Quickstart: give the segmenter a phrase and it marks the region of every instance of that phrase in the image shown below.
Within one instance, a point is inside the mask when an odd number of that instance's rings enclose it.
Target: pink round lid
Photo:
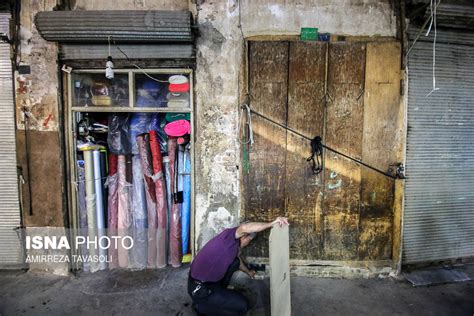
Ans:
[[[185,120],[176,120],[178,121],[171,122],[167,124],[164,128],[165,133],[169,136],[174,137],[179,137],[188,134],[190,134],[191,130],[189,121]]]

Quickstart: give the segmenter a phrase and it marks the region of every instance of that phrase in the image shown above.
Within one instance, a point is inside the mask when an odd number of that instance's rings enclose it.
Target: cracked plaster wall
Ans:
[[[260,35],[297,35],[302,27],[318,27],[320,31],[348,35],[379,36],[394,36],[396,31],[395,19],[388,0],[383,1],[375,0],[304,0],[295,1],[283,0],[270,1],[262,0],[242,0],[240,9],[238,0],[183,0],[179,1],[159,0],[150,1],[142,0],[105,1],[98,3],[94,1],[78,0],[70,2],[73,9],[81,10],[134,9],[138,10],[149,9],[190,10],[194,15],[200,34],[197,39],[197,64],[195,76],[196,134],[196,176],[195,243],[197,250],[222,229],[239,224],[240,198],[240,187],[238,127],[239,109],[238,91],[243,49],[242,33],[239,27],[240,19],[245,37]],[[57,1],[22,1],[22,62],[31,65],[31,75],[16,75],[17,120],[18,128],[23,127],[18,109],[25,104],[31,106],[35,122],[31,122],[33,130],[54,132],[51,137],[58,139],[58,107],[57,44],[43,41],[34,27],[33,18],[37,11],[51,10]],[[58,198],[63,195],[59,189]]]
[[[195,7],[200,36],[197,40],[197,62],[195,91],[197,135],[196,152],[196,202],[195,233],[197,250],[222,229],[238,225],[241,201],[240,192],[240,174],[238,168],[240,161],[239,143],[237,138],[238,132],[239,104],[238,96],[239,86],[238,82],[241,69],[243,46],[242,33],[239,27],[239,13],[243,32],[245,37],[261,35],[298,35],[301,27],[319,27],[320,31],[355,36],[396,36],[396,20],[388,1],[370,0],[335,1],[323,0],[290,1],[284,0],[269,1],[265,0],[242,0],[240,9],[238,0],[228,0],[214,1],[198,0]]]

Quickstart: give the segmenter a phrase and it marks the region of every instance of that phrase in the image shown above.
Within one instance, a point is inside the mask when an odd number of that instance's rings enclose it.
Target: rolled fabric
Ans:
[[[108,158],[108,172],[109,176],[114,175],[117,173],[118,156],[112,153],[109,153]]]
[[[154,174],[153,177],[155,184],[155,189],[157,204],[157,267],[162,268],[166,266],[167,262],[167,237],[168,215],[166,195],[166,187],[163,176],[162,165],[162,157],[157,132],[153,130],[154,131],[150,131],[150,149],[152,154],[153,166],[153,170]]]
[[[152,130],[153,130],[157,131],[158,135],[158,140],[159,138],[161,151],[163,153],[167,153],[167,136],[163,129],[163,128],[166,123],[165,119],[164,121],[163,119],[161,124],[159,118],[158,113],[153,113],[150,124],[148,132]]]
[[[126,236],[128,236],[131,219],[130,218],[130,190],[131,184],[126,181],[126,157],[123,155],[119,155],[118,158],[117,172],[118,176],[118,221],[117,225],[118,229],[118,235],[122,239]],[[119,266],[123,268],[128,267],[129,261],[128,255],[128,251],[120,241],[118,244],[118,262]]]
[[[178,120],[186,120],[190,121],[190,113],[167,113],[165,116],[165,120],[168,122],[172,122]]]
[[[157,226],[156,197],[155,184],[152,178],[153,172],[153,166],[149,144],[149,134],[142,134],[136,137],[142,168],[143,175],[145,183],[145,190],[147,209],[148,245],[148,249],[147,264],[148,268],[156,268],[157,249],[156,238]]]
[[[176,93],[184,93],[189,91],[190,87],[189,81],[185,83],[169,84],[168,88],[169,92]]]
[[[178,203],[178,207],[181,218],[181,225],[180,229],[181,241],[181,251],[184,256],[186,248],[182,248],[184,235],[183,226],[183,220],[185,220],[183,217],[183,210],[184,194],[183,190],[184,184],[184,150],[185,150],[184,146],[178,145],[178,151],[176,167],[175,169],[177,173],[177,182],[176,180],[177,190],[178,194],[174,201]]]
[[[111,239],[113,236],[117,236],[118,212],[118,185],[117,162],[117,155],[110,153],[108,159],[109,173],[107,181],[108,183],[108,235]],[[113,269],[118,267],[118,248],[114,246],[116,244],[112,242],[108,250],[109,268]]]
[[[103,206],[104,217],[104,221],[105,229],[107,226],[107,219],[108,201],[107,196],[108,198],[107,178],[108,174],[107,173],[107,152],[105,149],[101,149],[100,152],[100,157],[101,179],[101,183]]]
[[[87,210],[87,214],[88,234],[89,240],[97,240],[97,224],[96,201],[95,192],[94,171],[94,167],[93,152],[89,150],[84,151],[85,181],[86,198]],[[90,271],[95,272],[99,270],[99,263],[95,261],[90,261]],[[89,249],[89,255],[93,256],[97,256],[99,253],[97,247],[91,246]]]
[[[167,230],[169,233],[170,225],[171,212],[173,200],[171,187],[172,185],[170,175],[170,169],[169,158],[166,154],[166,156],[163,156],[163,170],[165,179],[166,189],[167,208],[168,212],[167,214],[168,216],[168,221]],[[167,254],[169,254],[169,243],[168,241],[167,248]]]
[[[160,128],[160,122],[158,113],[152,113],[152,115],[150,119],[150,122],[148,130],[146,132],[150,131],[151,130],[159,130]]]
[[[168,82],[171,84],[181,84],[189,82],[189,80],[186,76],[182,75],[173,75],[168,78]]]
[[[168,101],[175,100],[189,101],[190,97],[190,95],[188,92],[182,93],[171,93],[171,92],[166,95],[166,98]]]
[[[177,141],[178,145],[184,145],[188,143],[189,143],[190,139],[190,135],[188,134],[177,138]]]
[[[183,193],[184,199],[182,205],[182,251],[183,255],[190,253],[190,229],[191,207],[191,158],[189,146],[186,146],[186,150],[184,152],[183,177]]]
[[[131,152],[135,155],[139,153],[136,138],[139,134],[147,133],[149,130],[152,117],[152,113],[148,113],[132,113],[130,120],[130,136]]]
[[[130,153],[131,149],[129,138],[129,113],[111,113],[108,118],[108,125],[109,127],[107,136],[108,147],[111,152],[118,155],[125,155]]]
[[[94,174],[94,180],[96,203],[96,210],[98,242],[98,246],[99,256],[105,257],[107,253],[106,245],[100,243],[100,242],[106,234],[105,229],[104,206],[103,200],[103,196],[102,177],[100,157],[101,155],[99,150],[93,150]],[[100,270],[103,270],[107,268],[107,264],[106,260],[101,260],[99,263]]]
[[[167,102],[167,106],[170,108],[188,108],[190,103],[189,102],[188,100],[170,100]]]
[[[147,267],[147,238],[148,240],[147,231],[147,217],[146,196],[142,165],[140,157],[138,155],[132,157],[133,179],[132,210],[131,214],[132,220],[132,234],[134,242],[134,246],[130,251],[131,267],[135,269],[143,269]]]
[[[177,120],[167,124],[164,128],[164,130],[168,136],[175,137],[179,137],[188,134],[190,134],[191,130],[191,127],[189,121],[185,120]],[[168,150],[169,152],[169,147]]]
[[[85,237],[87,236],[87,225],[88,227],[87,218],[87,206],[85,184],[85,168],[83,160],[77,160],[77,177],[78,181],[77,192],[77,204],[79,216],[79,225],[80,231],[78,235]],[[86,245],[82,243],[81,248],[81,256],[88,256],[89,252]],[[90,271],[90,261],[83,261],[83,271],[87,272]]]
[[[179,204],[173,201],[170,216],[169,244],[170,252],[169,259],[169,263],[174,267],[180,267],[182,262],[181,237],[181,216],[179,206]],[[170,168],[170,177],[172,185],[177,179],[177,173],[175,168],[175,164],[177,157],[176,153],[177,151],[177,142],[176,138],[169,138],[168,143],[168,153]],[[174,185],[171,186],[173,195],[174,196],[177,191]]]

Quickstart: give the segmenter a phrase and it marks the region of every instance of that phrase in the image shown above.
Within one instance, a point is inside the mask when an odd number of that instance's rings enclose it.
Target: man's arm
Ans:
[[[249,270],[246,265],[245,261],[242,259],[240,255],[238,256],[240,262],[239,269],[239,270],[245,273],[251,277],[252,279],[255,275],[257,273],[253,270]]]
[[[280,227],[284,225],[289,225],[287,218],[283,217],[279,217],[274,220],[275,221],[269,222],[252,222],[244,223],[239,226],[236,231],[236,239],[240,238],[246,234],[257,233],[272,227],[275,223],[280,225]]]

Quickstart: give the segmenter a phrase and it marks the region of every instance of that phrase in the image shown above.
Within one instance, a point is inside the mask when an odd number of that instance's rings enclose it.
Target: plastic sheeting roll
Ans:
[[[118,157],[118,156],[112,153],[109,153],[108,158],[108,168],[109,176],[115,175],[117,173]]]
[[[172,207],[172,202],[173,200],[172,195],[170,173],[170,169],[169,158],[167,155],[162,157],[163,165],[163,171],[165,180],[166,190],[167,207],[168,213],[167,211],[168,221],[167,230],[169,236],[170,220],[171,216],[170,214]],[[170,253],[169,248],[169,241],[167,244],[167,254],[169,254]]]
[[[153,168],[153,178],[155,182],[155,189],[157,205],[157,268],[164,268],[167,264],[167,237],[168,215],[165,183],[163,178],[162,163],[162,159],[157,131],[150,131],[150,149],[152,154]]]
[[[96,207],[97,229],[98,241],[100,242],[105,234],[105,225],[103,197],[102,178],[100,156],[100,151],[94,149],[93,153],[94,171],[94,182],[96,201],[95,205]],[[107,254],[106,244],[98,244],[99,255],[105,257]],[[104,260],[100,260],[99,265],[100,270],[103,270],[107,268],[107,262]]]
[[[145,183],[145,190],[147,207],[148,239],[148,268],[155,268],[156,266],[157,249],[156,240],[157,221],[155,184],[152,178],[153,170],[153,166],[149,144],[149,134],[144,134],[137,136],[137,143],[142,166],[143,175]]]
[[[109,128],[107,141],[110,152],[119,155],[125,155],[131,153],[131,146],[129,138],[129,113],[111,113],[108,118],[108,124]]]
[[[109,154],[108,160],[109,160],[108,167],[109,165],[109,175],[107,180],[108,186],[108,235],[111,239],[113,236],[117,236],[118,212],[118,185],[117,162],[117,155],[113,154]],[[112,269],[118,267],[118,250],[115,246],[115,243],[112,243],[108,250],[109,268]]]
[[[147,265],[147,239],[148,239],[146,227],[147,227],[147,214],[146,199],[145,186],[143,178],[143,173],[141,160],[139,156],[133,156],[132,160],[133,176],[132,210],[132,233],[134,244],[130,254],[131,260],[131,267],[137,269],[144,269]]]
[[[160,126],[159,117],[158,113],[153,113],[150,119],[149,131],[150,130],[156,130],[160,129]]]
[[[130,120],[130,138],[131,150],[132,154],[138,154],[139,152],[137,144],[136,137],[141,134],[148,132],[150,128],[151,118],[152,113],[133,113]]]
[[[87,218],[87,207],[85,187],[85,169],[83,160],[77,160],[77,178],[78,182],[77,191],[77,204],[79,216],[79,225],[80,231],[78,235],[85,237],[87,236],[87,225],[88,227]],[[80,249],[83,256],[88,256],[89,252],[86,245],[82,244]],[[83,261],[83,271],[87,272],[90,271],[90,261]]]
[[[169,263],[174,267],[180,267],[182,259],[181,240],[181,215],[178,203],[173,202],[172,205],[170,215],[169,243],[169,248],[170,252],[169,259]],[[177,175],[175,169],[175,165],[177,149],[177,142],[176,138],[169,138],[168,143],[168,153],[170,168],[170,179],[172,184],[175,183]],[[174,196],[177,191],[174,185],[171,186],[173,195]]]
[[[160,120],[158,114],[159,113],[154,113],[151,118],[149,127],[149,131],[153,130],[157,131],[160,144],[161,152],[163,153],[167,153],[167,136],[163,129],[165,125],[166,121],[164,119],[160,124]]]
[[[185,232],[183,230],[183,204],[184,198],[183,185],[184,175],[183,177],[184,171],[184,146],[178,145],[177,159],[176,168],[177,175],[176,184],[176,188],[179,195],[175,202],[178,202],[178,208],[181,215],[181,245],[183,242],[183,236]],[[182,254],[185,254],[185,247],[183,250],[182,244],[181,246]]]
[[[123,155],[119,155],[118,158],[117,170],[118,178],[118,211],[117,230],[118,236],[122,239],[126,236],[128,236],[130,224],[130,190],[131,184],[126,181],[126,157]],[[128,251],[120,241],[118,244],[118,263],[120,267],[128,267],[129,260],[128,259]]]
[[[108,202],[107,195],[108,197],[107,180],[107,152],[105,149],[101,149],[100,151],[100,155],[101,175],[102,175],[101,180],[101,186],[102,190],[103,202],[104,217],[105,227],[107,227],[107,221],[108,211],[107,213],[108,206]]]
[[[171,187],[172,185],[170,175],[170,168],[169,157],[167,156],[163,156],[162,161],[163,159],[163,169],[165,178],[166,186],[167,199],[168,213],[168,218],[170,218],[170,214],[172,206],[173,197],[172,196],[172,191]],[[169,228],[169,220],[168,222],[168,230]]]
[[[186,146],[186,149],[184,153],[184,160],[182,178],[183,176],[183,197],[184,195],[181,211],[182,209],[182,251],[183,255],[190,253],[190,229],[191,207],[191,159],[189,146]]]
[[[89,150],[83,152],[84,154],[85,178],[86,201],[87,207],[87,214],[88,234],[89,240],[95,240],[97,237],[97,225],[96,202],[95,190],[94,171],[94,167],[93,152]],[[90,271],[95,272],[99,270],[99,263],[95,261],[91,261],[90,266]],[[90,256],[98,256],[98,249],[95,247],[90,247],[89,252]]]

